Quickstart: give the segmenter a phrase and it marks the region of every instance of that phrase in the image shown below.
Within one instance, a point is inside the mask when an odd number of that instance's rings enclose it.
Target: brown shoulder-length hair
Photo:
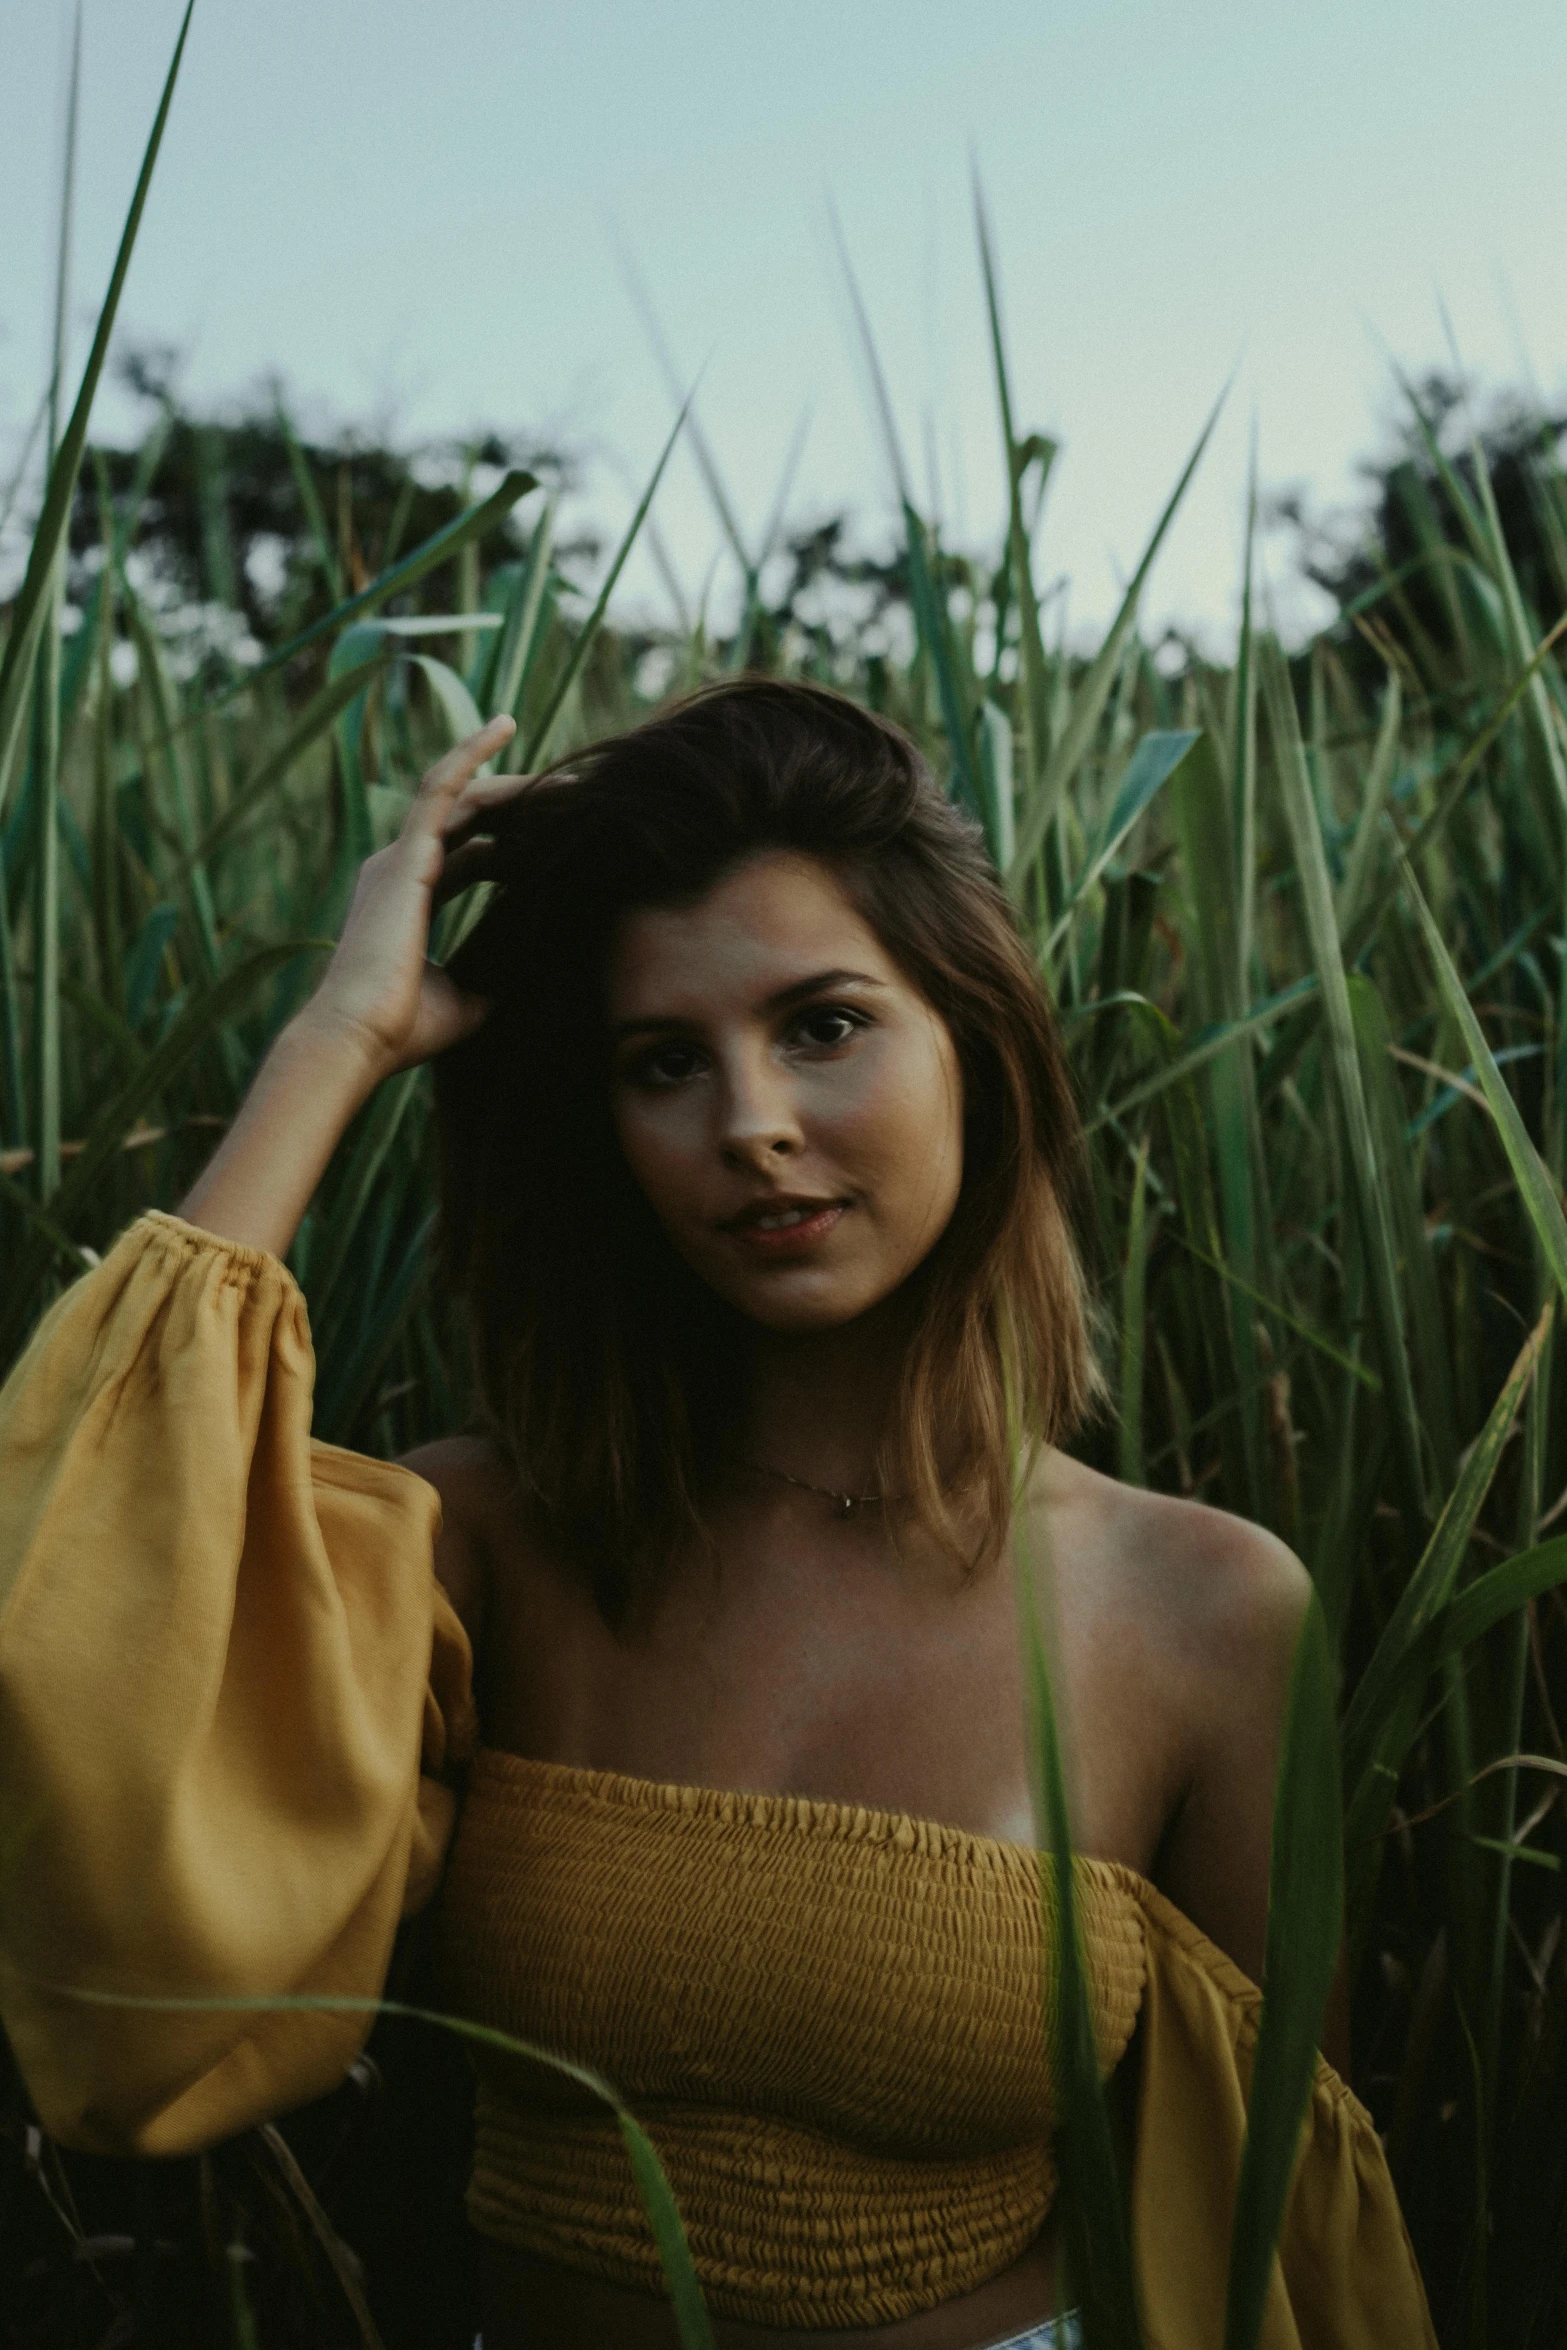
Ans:
[[[480,1407],[547,1535],[581,1562],[612,1621],[682,1544],[701,1537],[704,1500],[728,1450],[744,1378],[746,1324],[678,1258],[626,1166],[612,1127],[603,982],[616,931],[630,910],[695,901],[747,855],[780,848],[822,859],[892,957],[949,1027],[964,1083],[964,1170],[952,1220],[911,1282],[911,1333],[878,1468],[882,1491],[906,1498],[904,1515],[971,1567],[999,1551],[1012,1513],[1008,1390],[1022,1435],[1057,1442],[1076,1426],[1099,1387],[1072,1211],[1079,1195],[1082,1129],[1053,1015],[976,827],[946,800],[903,731],[828,689],[748,678],[696,692],[623,735],[578,752],[508,806],[496,824],[498,893],[452,961],[453,977],[492,1002],[484,1026],[436,1065],[445,1266],[469,1313]]]

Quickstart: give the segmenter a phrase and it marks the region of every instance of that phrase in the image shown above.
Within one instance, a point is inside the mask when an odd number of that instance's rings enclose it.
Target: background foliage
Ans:
[[[1346,547],[1293,519],[1338,617],[1293,655],[1269,634],[1252,526],[1237,553],[1246,616],[1233,663],[1139,637],[1136,600],[1184,477],[1100,646],[1067,646],[1034,562],[1055,446],[1013,419],[989,239],[980,223],[1010,502],[989,549],[951,549],[907,495],[893,557],[855,556],[843,520],[745,546],[712,458],[691,426],[743,587],[731,628],[694,616],[637,633],[605,619],[604,550],[553,536],[568,452],[492,443],[436,462],[380,447],[302,445],[280,401],[228,422],[184,415],[157,362],[135,361],[152,421],[138,450],[94,449],[85,436],[117,287],[73,418],[45,404],[52,475],[0,657],[0,1361],[12,1361],[48,1300],[144,1206],[175,1203],[318,969],[360,858],[394,828],[428,757],[497,708],[517,713],[519,765],[635,721],[661,694],[742,667],[824,679],[908,724],[985,832],[1064,1021],[1088,1125],[1104,1362],[1119,1405],[1084,1442],[1103,1467],[1258,1518],[1301,1551],[1319,1593],[1339,1709],[1357,2088],[1379,2121],[1446,2344],[1555,2344],[1567,2327],[1567,1953],[1562,1946],[1567,1426],[1553,1313],[1567,1275],[1562,1183],[1567,1126],[1567,676],[1552,632],[1567,606],[1567,492],[1559,420],[1516,405],[1476,433],[1459,383],[1406,385],[1406,445],[1376,476],[1364,530]],[[396,2339],[409,2318],[394,2224],[369,2262],[376,2319],[354,2317],[341,2246],[269,2139],[151,2184],[68,2161],[37,2139],[14,2085],[0,2163],[0,2342],[237,2339]],[[427,1082],[418,1074],[385,1087],[345,1141],[293,1250],[319,1350],[318,1433],[385,1454],[464,1421],[463,1340],[431,1279],[433,1177]],[[376,2242],[376,2211],[339,2147],[376,2064],[292,2137],[351,2240]],[[294,2284],[239,2291],[247,2235],[287,2250]],[[460,2133],[421,2059],[401,2054],[423,2129]]]

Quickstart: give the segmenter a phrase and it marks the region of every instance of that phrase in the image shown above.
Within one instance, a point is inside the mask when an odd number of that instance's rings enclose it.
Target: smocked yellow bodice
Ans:
[[[690,2225],[698,2274],[715,2311],[756,2323],[843,2327],[881,2325],[973,2287],[1014,2260],[1038,2232],[1053,2198],[1050,1976],[1043,1959],[1040,1865],[1034,1852],[927,1822],[844,1804],[675,1786],[482,1751],[474,1766],[441,1902],[440,1993],[467,2016],[602,2069],[648,2127]],[[612,2114],[555,2074],[483,2052],[471,2217],[486,2234],[557,2260],[564,2243],[599,2276],[654,2290],[659,2266]],[[1132,1877],[1108,1863],[1077,1864],[1096,2036],[1107,2072],[1123,2054],[1142,2000],[1145,1940]]]
[[[0,1394],[0,2016],[46,2130],[96,2152],[177,2154],[210,2144],[328,2088],[348,2070],[384,1982],[398,1919],[435,1888],[474,1738],[467,1640],[431,1572],[437,1496],[409,1472],[311,1442],[313,1357],[302,1298],[278,1260],[154,1215],[59,1300]],[[607,2075],[647,2125],[673,2184],[712,2305],[775,2326],[867,2326],[948,2299],[1006,2265],[1044,2216],[1051,2195],[1048,1959],[1033,1855],[954,1830],[842,1805],[666,1786],[480,1752],[469,1774],[439,1922],[447,1998],[471,2016],[535,2038]],[[1159,2350],[1208,2350],[1223,2337],[1229,2241],[1260,2000],[1236,1968],[1152,1888],[1125,1870],[1079,1863],[1100,2057],[1115,2064],[1137,2020],[1138,2085],[1130,2216],[1147,2340]],[[1434,2350],[1420,2283],[1371,2119],[1328,2067],[1318,2064],[1259,2350]],[[479,2227],[584,2274],[657,2286],[651,2238],[605,2118],[538,2070],[485,2064],[472,2208]],[[148,1998],[141,2008],[82,2001],[80,1991]]]

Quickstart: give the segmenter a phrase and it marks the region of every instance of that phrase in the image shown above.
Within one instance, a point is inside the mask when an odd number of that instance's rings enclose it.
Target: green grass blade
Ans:
[[[976,763],[971,697],[964,680],[950,622],[942,605],[933,573],[926,528],[912,505],[905,503],[903,511],[912,602],[920,639],[935,675],[942,718],[953,760],[952,797],[984,825],[993,861],[998,857],[998,833]]]
[[[355,1248],[380,1178],[408,1114],[419,1094],[420,1071],[408,1068],[379,1087],[364,1116],[333,1199],[329,1226],[330,1244],[316,1237],[310,1272],[309,1293],[312,1324],[325,1340],[337,1305],[340,1283],[353,1266]]]
[[[132,942],[126,960],[124,975],[125,1017],[130,1030],[138,1030],[149,1012],[157,982],[180,919],[180,908],[173,900],[161,900],[149,909]]]
[[[1552,1317],[1549,1306],[1524,1344],[1467,1456],[1422,1556],[1410,1576],[1358,1682],[1345,1715],[1343,1734],[1344,1776],[1351,1793],[1351,1819],[1359,1837],[1371,1832],[1365,1821],[1379,1799],[1371,1782],[1386,1786],[1388,1773],[1401,1767],[1403,1754],[1395,1750],[1401,1688],[1420,1667],[1423,1637],[1452,1592],[1483,1503],[1537,1365]]]
[[[543,2045],[464,2018],[400,2000],[367,1998],[348,1994],[192,1997],[122,1993],[74,1985],[57,1986],[59,1994],[86,2005],[155,2013],[342,2014],[374,2019],[383,2015],[425,2023],[475,2046],[542,2067],[589,2093],[613,2112],[623,2137],[669,2285],[682,2350],[715,2350],[714,2338],[674,2197],[651,2140],[611,2083],[596,2070]]]
[[[1255,2350],[1314,2076],[1324,2016],[1338,1958],[1344,1915],[1344,1869],[1332,1655],[1321,1607],[1313,1594],[1297,1643],[1274,1805],[1262,2011],[1254,2056],[1230,2263],[1223,2350]]]
[[[1351,933],[1372,875],[1390,785],[1397,765],[1402,717],[1402,693],[1397,673],[1390,670],[1385,688],[1377,741],[1365,783],[1350,856],[1337,896],[1336,909],[1341,940]]]
[[[92,715],[92,817],[91,892],[93,955],[100,998],[115,1014],[123,1013],[125,964],[120,883],[121,846],[118,834],[115,777],[115,692],[111,661],[116,597],[116,573],[113,561],[104,561],[96,600],[94,707]]]
[[[1567,1220],[1550,1174],[1527,1131],[1412,870],[1405,864],[1402,882],[1416,914],[1443,997],[1460,1028],[1522,1198],[1553,1278],[1567,1297]]]
[[[480,540],[501,523],[520,499],[539,486],[536,476],[524,469],[511,469],[490,496],[443,526],[404,558],[386,568],[359,593],[340,604],[282,645],[207,703],[185,723],[218,710],[293,659],[311,645],[347,629],[370,614],[391,597],[406,592],[430,572],[450,562],[472,542]]]
[[[1462,1653],[1500,1622],[1567,1579],[1567,1536],[1561,1536],[1521,1553],[1478,1576],[1455,1595],[1430,1629],[1429,1652],[1432,1664]]]
[[[60,822],[60,613],[63,585],[62,562],[57,561],[50,578],[43,629],[37,647],[37,669],[32,707],[33,915],[33,1114],[34,1186],[41,1202],[47,1203],[59,1185],[61,1132],[60,937],[61,921]]]
[[[1479,2049],[1490,2111],[1494,2116],[1510,1973],[1510,1934],[1514,1919],[1513,1846],[1519,1841],[1518,1778],[1510,1772],[1496,1792],[1493,1825],[1502,1850],[1483,1880],[1488,1919],[1481,1973]],[[1554,1329],[1547,1339],[1525,1409],[1521,1469],[1515,1513],[1515,1538],[1522,1553],[1537,1548],[1542,1497],[1541,1482],[1548,1439],[1547,1425],[1556,1347]],[[1500,1653],[1499,1722],[1493,1718],[1496,1742],[1511,1752],[1521,1749],[1525,1738],[1532,1628],[1528,1611],[1522,1607],[1509,1619],[1503,1638],[1493,1645]]]
[[[1190,971],[1200,1017],[1208,1022],[1234,1020],[1245,1007],[1240,985],[1238,899],[1233,838],[1233,810],[1210,736],[1199,735],[1177,763],[1179,771],[1173,790],[1173,812],[1182,849],[1183,877],[1197,918]]]
[[[378,650],[371,658],[330,679],[235,791],[220,815],[204,833],[192,852],[166,878],[166,886],[178,886],[195,865],[211,868],[219,851],[265,812],[268,803],[312,744],[331,727],[344,709],[385,665],[386,653]]]
[[[44,504],[32,538],[28,564],[16,601],[0,670],[0,813],[4,810],[24,718],[29,678],[49,608],[50,583],[65,539],[92,408],[110,344],[124,285],[173,96],[195,0],[188,0],[74,407],[51,463]]]
[[[0,495],[0,535],[4,534],[28,476],[35,449],[44,431],[50,403],[51,384],[46,386],[35,408],[11,476]]]
[[[351,625],[335,643],[328,661],[327,684],[330,690],[344,677],[352,676],[357,684],[334,721],[337,775],[341,798],[341,817],[334,869],[328,892],[328,905],[345,908],[353,874],[374,848],[374,831],[367,780],[363,769],[362,750],[373,690],[380,680],[388,653],[390,633],[386,622],[373,619]]]
[[[1483,520],[1483,535],[1489,551],[1489,567],[1501,594],[1509,650],[1514,660],[1526,660],[1532,648],[1534,634],[1498,510],[1490,467],[1479,434],[1471,431],[1470,450]],[[1531,682],[1529,699],[1535,734],[1549,775],[1558,819],[1567,817],[1567,760],[1564,756],[1558,716],[1555,722],[1545,676],[1538,673]]]
[[[1426,1508],[1418,1416],[1404,1330],[1396,1259],[1370,1117],[1365,1098],[1325,851],[1304,754],[1289,673],[1275,639],[1265,637],[1259,647],[1264,694],[1270,719],[1279,782],[1296,862],[1306,930],[1321,990],[1329,1072],[1340,1116],[1361,1245],[1369,1284],[1401,1498],[1411,1536],[1424,1521]]]
[[[349,1443],[360,1430],[372,1400],[372,1392],[406,1320],[414,1296],[430,1271],[430,1247],[439,1225],[438,1210],[430,1212],[387,1274],[369,1282],[369,1298],[355,1301],[364,1309],[360,1326],[350,1342],[334,1344],[324,1339],[322,1353],[330,1357],[330,1368],[318,1386],[315,1409],[316,1431],[328,1441]]]
[[[1235,804],[1218,764],[1213,738],[1205,733],[1180,767],[1173,794],[1173,811],[1196,922],[1189,953],[1190,990],[1199,1016],[1210,1021],[1234,1021],[1243,1011],[1240,898],[1235,869]],[[1262,1160],[1252,1047],[1239,1041],[1211,1064],[1207,1082],[1213,1158],[1226,1262],[1255,1293],[1267,1290],[1266,1245],[1271,1223],[1262,1189]],[[1263,1470],[1263,1436],[1259,1368],[1262,1354],[1255,1317],[1232,1288],[1229,1309],[1245,1473],[1244,1505],[1251,1516],[1265,1521],[1271,1514]]]
[[[1258,435],[1254,415],[1248,463],[1247,512],[1243,565],[1241,617],[1233,685],[1234,704],[1231,749],[1232,781],[1235,805],[1235,864],[1239,887],[1237,911],[1237,1002],[1244,1002],[1251,989],[1256,926],[1255,917],[1257,866],[1257,686],[1254,625],[1255,543],[1258,505],[1257,482]]]
[[[1457,1476],[1458,1450],[1456,1411],[1435,1265],[1421,1201],[1419,1179],[1406,1130],[1404,1110],[1391,1059],[1392,1038],[1382,997],[1368,980],[1353,975],[1347,983],[1365,1093],[1408,1306],[1424,1428],[1430,1441],[1438,1490],[1449,1490]]]
[[[904,458],[890,394],[861,290],[849,255],[847,243],[835,205],[829,204],[829,215],[859,339],[861,351],[900,510],[907,510],[913,503],[909,471]]]
[[[617,2120],[660,2257],[683,2350],[714,2350],[714,2337],[675,2201],[650,2139],[626,2108],[617,2106]]]
[[[258,2134],[270,2152],[291,2195],[306,2218],[359,2329],[361,2350],[386,2350],[366,2300],[360,2264],[338,2234],[291,2147],[275,2123],[259,2124]]]
[[[1049,750],[1048,672],[1039,617],[1039,599],[1033,581],[1028,532],[1022,510],[1022,484],[1027,455],[1016,435],[1000,310],[1000,299],[992,236],[977,169],[973,176],[973,198],[1002,434],[1008,493],[1007,543],[1012,595],[1018,610],[1022,718],[1023,722],[1025,799],[1031,799],[1039,785]]]
[[[234,2350],[264,2350],[245,2279],[244,2246],[236,2239],[225,2247],[230,2316],[233,2332]]]
[[[1119,1472],[1122,1482],[1139,1487],[1146,1484],[1143,1435],[1143,1398],[1146,1332],[1146,1279],[1150,1226],[1147,1214],[1148,1140],[1145,1136],[1135,1161],[1123,1276],[1119,1360],[1120,1417],[1119,1432]]]
[[[985,826],[998,870],[1004,871],[1010,860],[1015,830],[1016,799],[1013,772],[1013,728],[1009,716],[987,693],[979,703],[979,769],[985,797]]]
[[[32,710],[34,845],[33,874],[33,1055],[34,1183],[40,1201],[47,1202],[59,1184],[61,1117],[60,938],[61,928],[60,823],[61,685],[64,552],[58,553],[48,579]],[[82,19],[79,1],[74,21],[61,195],[46,452],[51,470],[58,452],[59,405],[64,373],[80,81]],[[90,627],[78,633],[88,640]]]
[[[1471,430],[1469,447],[1475,486],[1473,495],[1443,448],[1435,425],[1410,381],[1395,367],[1433,467],[1462,530],[1477,568],[1493,583],[1500,598],[1507,647],[1514,660],[1527,660],[1533,635],[1496,502],[1490,467],[1479,435]],[[1537,673],[1530,681],[1529,698],[1537,736],[1553,786],[1558,815],[1567,817],[1567,763],[1552,715],[1544,678]]]
[[[38,1206],[11,1175],[0,1169],[0,1196],[24,1222],[30,1226],[69,1267],[72,1274],[92,1270],[99,1260],[63,1231],[49,1214]]]
[[[315,545],[316,554],[334,606],[341,605],[345,599],[345,590],[336,549],[329,534],[313,478],[283,401],[278,398],[275,411],[278,425],[308,527]]]
[[[220,1038],[266,979],[303,954],[330,948],[331,941],[297,939],[273,943],[231,966],[189,1003],[140,1067],[115,1091],[93,1121],[80,1152],[64,1176],[51,1206],[56,1227],[68,1233],[140,1114],[211,1041]],[[8,1270],[8,1302],[0,1328],[0,1359],[9,1359],[21,1330],[31,1321],[37,1305],[34,1289],[47,1248],[36,1247]]]
[[[537,524],[506,610],[504,626],[491,682],[489,715],[509,713],[517,718],[519,731],[512,743],[520,746],[522,701],[542,634],[540,623],[549,579],[555,520],[555,502],[549,501]],[[503,764],[510,768],[512,744],[503,755]]]
[[[1184,1232],[1171,1235],[1177,1244],[1280,1325],[1305,1342],[1341,1372],[1374,1394],[1382,1393],[1382,1382],[1376,1373],[1328,1337],[1325,1332],[1281,1304],[1279,1300],[1248,1283],[1222,1260],[1207,1253]]]
[[[1224,1253],[1208,1146],[1209,1136],[1198,1087],[1188,1082],[1165,1091],[1161,1103],[1170,1140],[1175,1194],[1180,1216],[1180,1233],[1194,1258],[1216,1267],[1222,1265]],[[1225,1404],[1218,1422],[1225,1490],[1238,1499],[1247,1491],[1242,1415],[1255,1398],[1255,1378],[1249,1391],[1242,1381],[1235,1344],[1235,1323],[1228,1288],[1207,1280],[1195,1280],[1196,1323],[1204,1354],[1210,1393]]]
[[[1069,901],[1047,938],[1043,952],[1047,961],[1055,954],[1081,904],[1119,852],[1131,832],[1167,783],[1181,770],[1201,737],[1193,731],[1154,731],[1145,735],[1137,745],[1118,785],[1116,799],[1100,839],[1074,883]]]
[[[10,910],[10,891],[6,868],[3,835],[0,835],[0,989],[3,993],[3,1043],[4,1098],[0,1126],[0,1142],[8,1140],[20,1148],[29,1125],[21,1001]]]
[[[1204,426],[1150,538],[1107,635],[1073,697],[1067,722],[1049,757],[1038,788],[1020,823],[1016,850],[1008,881],[1015,897],[1020,895],[1064,793],[1068,790],[1101,719],[1132,630],[1145,581],[1216,426],[1225,395],[1221,395]]]
[[[1435,794],[1435,803],[1404,847],[1402,861],[1357,920],[1344,943],[1344,962],[1351,967],[1361,959],[1401,891],[1404,865],[1413,866],[1441,836],[1519,706],[1567,630],[1566,613],[1536,647],[1523,668],[1511,678],[1485,726],[1474,734]]]
[[[1239,1037],[1255,1033],[1307,1006],[1314,1011],[1319,989],[1316,976],[1306,976],[1253,1006],[1242,1018],[1202,1030],[1182,1053],[1180,1034],[1147,999],[1131,993],[1118,999],[1116,1005],[1152,1018],[1150,1029],[1156,1024],[1168,1030],[1175,1049],[1162,1066],[1103,1109],[1089,1112],[1086,1124],[1091,1135],[1107,1124],[1123,1122],[1132,1112],[1175,1085],[1179,1085],[1229,1047]],[[1083,1017],[1113,1008],[1108,1004],[1083,1007]]]
[[[720,469],[695,412],[694,401],[675,362],[647,287],[626,248],[620,254],[622,271],[674,408],[685,418],[688,441],[713,509],[749,588],[756,574]]]
[[[687,409],[681,409],[613,559],[594,606],[580,630],[548,702],[525,744],[516,772],[526,772],[539,765],[567,697],[586,660],[605,615],[611,595],[648,512],[670,456],[686,421]]]
[[[184,877],[194,927],[208,975],[215,976],[221,965],[222,952],[211,876],[197,854],[196,816],[178,710],[178,696],[159,638],[137,596],[122,582],[128,621],[138,657],[139,676],[154,710],[156,739],[166,779],[169,817],[180,846],[179,868]]]
[[[1047,2007],[1053,1968],[1056,2024],[1054,2066],[1060,2103],[1061,2217],[1073,2293],[1081,2312],[1086,2350],[1138,2350],[1141,2338],[1127,2209],[1099,2067],[1079,1925],[1068,1809],[1050,1677],[1039,1621],[1034,1567],[1020,1506],[1014,1543],[1014,1563],[1028,1705],[1030,1766],[1036,1811],[1047,1838],[1041,1874]]]
[[[754,563],[746,576],[744,601],[727,665],[732,672],[741,672],[750,664],[755,647],[757,627],[762,611],[761,574],[776,548],[785,523],[788,503],[810,428],[810,410],[803,412],[788,448]]]
[[[449,665],[430,656],[411,653],[407,658],[424,676],[431,689],[432,696],[443,717],[451,742],[456,743],[479,731],[485,722],[466,682]],[[491,771],[487,765],[483,772]]]
[[[789,500],[809,436],[812,420],[811,412],[808,407],[801,414],[786,452],[784,464],[779,474],[758,551],[757,574],[776,550],[786,522]]]

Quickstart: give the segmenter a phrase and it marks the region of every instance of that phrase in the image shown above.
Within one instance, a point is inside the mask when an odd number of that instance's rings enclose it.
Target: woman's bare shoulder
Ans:
[[[1291,1653],[1311,1588],[1309,1574],[1289,1546],[1267,1527],[1193,1499],[1135,1488],[1061,1456],[1054,1456],[1039,1489],[1056,1522],[1064,1557],[1091,1573],[1109,1605],[1135,1610],[1141,1622],[1157,1621],[1162,1642],[1203,1679],[1249,1670],[1261,1654]]]
[[[517,1519],[517,1475],[498,1446],[482,1436],[460,1435],[433,1440],[402,1455],[400,1464],[432,1484],[442,1501],[442,1524],[435,1551],[435,1572],[477,1646],[482,1627],[494,1559],[504,1549],[508,1525]]]
[[[489,1436],[460,1434],[435,1439],[411,1449],[400,1457],[400,1464],[426,1479],[458,1514],[467,1517],[484,1514],[515,1488],[516,1474],[499,1446]]]
[[[1061,1612],[1085,1632],[1084,1648],[1117,1661],[1110,1683],[1122,1692],[1108,1735],[1121,1759],[1128,1748],[1146,1753],[1159,1794],[1146,1874],[1255,1981],[1263,1964],[1273,1793],[1294,1655],[1310,1592],[1307,1571],[1285,1543],[1264,1527],[1192,1499],[1148,1493],[1067,1462],[1048,1480]]]

